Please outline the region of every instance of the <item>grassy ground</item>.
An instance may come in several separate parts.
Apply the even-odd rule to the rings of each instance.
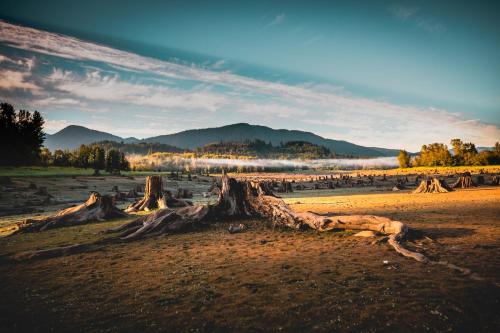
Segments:
[[[353,237],[351,233],[318,233],[305,231],[273,230],[259,220],[246,220],[248,232],[229,235],[224,224],[214,224],[211,228],[180,234],[152,238],[126,244],[116,244],[100,251],[38,261],[0,265],[0,330],[6,332],[86,331],[197,332],[333,332],[497,332],[499,327],[500,289],[491,282],[500,283],[500,207],[500,188],[482,187],[443,194],[376,193],[338,194],[325,191],[321,194],[310,191],[297,192],[285,200],[299,211],[333,212],[341,214],[377,214],[405,222],[414,230],[408,246],[436,260],[445,260],[471,269],[487,280],[475,281],[443,266],[421,264],[399,255],[386,244],[372,244],[373,239]],[[92,241],[103,236],[99,232],[129,220],[119,220],[0,239],[0,254]]]
[[[469,171],[473,173],[483,172],[490,173],[500,173],[500,166],[460,166],[456,167],[420,167],[401,169],[373,170],[347,171],[337,170],[333,171],[317,170],[312,170],[289,172],[286,173],[305,175],[345,173],[359,174],[369,174],[380,175],[384,174],[391,175],[422,174],[437,173],[441,174],[458,173]],[[87,169],[68,167],[45,167],[32,166],[28,167],[0,167],[0,176],[19,177],[40,177],[63,176],[90,176],[94,173],[92,169]],[[127,171],[121,173],[126,176],[143,176],[153,174],[169,174],[169,172],[145,171]],[[243,174],[231,173],[230,176],[240,176]],[[251,173],[242,175],[253,175]]]
[[[76,168],[68,167],[43,167],[31,166],[29,167],[0,167],[0,176],[19,177],[32,177],[55,176],[89,176],[93,174],[93,170],[89,169]]]
[[[0,176],[19,177],[51,177],[58,176],[62,177],[69,176],[90,176],[94,173],[94,169],[88,169],[68,167],[49,167],[29,166],[24,167],[0,167]],[[145,171],[125,171],[120,173],[125,176],[142,176],[154,174],[169,174],[169,172]],[[110,175],[102,171],[101,170],[101,175]]]

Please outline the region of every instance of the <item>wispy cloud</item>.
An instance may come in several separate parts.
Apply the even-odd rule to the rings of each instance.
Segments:
[[[139,106],[146,106],[170,109],[196,109],[210,111],[214,111],[226,100],[223,96],[204,90],[185,91],[172,89],[162,86],[156,86],[129,82],[122,80],[116,75],[104,75],[98,71],[89,71],[83,77],[69,71],[62,71],[56,68],[48,79],[55,88],[71,95],[89,100],[131,104]]]
[[[446,31],[446,27],[441,21],[434,17],[428,14],[424,14],[418,7],[411,7],[399,5],[393,5],[388,8],[388,11],[398,20],[402,22],[410,23],[417,27],[430,33],[441,33]]]
[[[438,33],[445,32],[446,28],[440,21],[435,18],[431,17],[418,17],[415,21],[417,26],[431,33]]]
[[[273,27],[271,26],[276,26],[281,24],[284,23],[286,17],[285,13],[281,13],[274,16],[274,17],[268,24],[267,22],[266,28]]]
[[[399,147],[416,150],[420,144],[432,141],[448,142],[452,137],[461,137],[481,145],[490,145],[500,137],[500,131],[497,126],[467,119],[458,114],[437,108],[397,104],[349,94],[344,88],[327,85],[304,84],[296,85],[260,80],[223,71],[209,70],[210,66],[185,65],[146,57],[66,36],[14,25],[0,21],[0,43],[32,53],[38,57],[45,55],[58,58],[55,63],[47,59],[43,74],[36,74],[35,69],[24,63],[11,65],[19,67],[7,69],[22,74],[1,76],[11,78],[0,85],[0,98],[10,89],[27,89],[38,90],[36,95],[26,97],[25,104],[31,103],[33,108],[44,107],[48,121],[52,121],[53,109],[78,111],[78,123],[117,134],[150,136],[200,126],[204,127],[225,124],[232,119],[281,127],[290,127],[313,131],[331,138],[348,140],[360,144],[374,146]],[[64,70],[58,67],[62,63],[61,59],[69,59],[75,70]],[[95,113],[115,115],[112,120],[90,118]],[[143,114],[144,118],[121,116],[125,114]],[[54,128],[63,122],[53,123],[47,128]],[[76,117],[75,112],[66,114]],[[93,61],[90,67],[86,61]]]
[[[416,13],[420,10],[416,7],[407,7],[399,5],[394,5],[390,7],[389,6],[389,10],[393,15],[393,16],[402,21],[406,21],[412,17],[414,17]]]
[[[317,34],[319,35],[315,35],[307,39],[303,42],[303,46],[309,46],[315,44],[319,42],[324,38],[322,34]]]

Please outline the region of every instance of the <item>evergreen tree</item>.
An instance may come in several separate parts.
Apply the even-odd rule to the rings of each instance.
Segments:
[[[0,160],[0,165],[30,165],[40,163],[40,153],[45,137],[43,130],[44,120],[40,113],[36,111],[32,113],[25,110],[21,110],[16,112],[13,106],[7,103],[0,103],[0,153],[2,157]]]

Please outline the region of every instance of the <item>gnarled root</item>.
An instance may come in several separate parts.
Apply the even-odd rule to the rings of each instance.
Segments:
[[[271,190],[267,183],[238,181],[223,174],[222,187],[217,203],[210,205],[200,205],[184,207],[175,209],[169,208],[160,209],[150,215],[141,217],[129,223],[114,229],[109,230],[109,232],[119,232],[118,237],[124,240],[131,240],[190,228],[194,226],[206,224],[215,219],[248,216],[257,216],[267,218],[276,226],[281,226],[296,229],[304,229],[309,228],[321,231],[326,231],[336,229],[361,230],[370,230],[389,235],[389,243],[398,253],[421,262],[427,262],[427,258],[421,254],[413,252],[403,247],[402,243],[407,233],[408,227],[401,222],[382,217],[368,215],[324,216],[308,212],[296,212],[281,199],[273,195]]]

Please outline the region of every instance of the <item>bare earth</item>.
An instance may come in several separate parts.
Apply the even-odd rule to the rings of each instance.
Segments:
[[[217,223],[209,229],[110,246],[102,251],[31,262],[0,264],[0,332],[75,331],[260,332],[277,331],[290,332],[307,331],[330,332],[498,332],[500,322],[500,188],[482,187],[442,194],[411,194],[407,191],[391,192],[380,189],[360,188],[293,192],[285,199],[295,210],[349,214],[377,214],[407,223],[413,230],[408,245],[435,260],[443,260],[470,269],[483,278],[480,282],[443,266],[419,263],[399,255],[385,243],[373,244],[375,239],[354,237],[348,232],[323,233],[270,229],[263,221],[247,220],[248,231],[237,234],[227,233],[227,224]],[[130,219],[14,236],[0,239],[0,254],[88,241],[101,237],[98,232]],[[3,218],[0,223],[10,224],[20,216]],[[129,187],[144,180],[139,178],[121,186]],[[111,189],[112,183],[107,180],[102,189]],[[199,193],[207,186],[201,183]]]

